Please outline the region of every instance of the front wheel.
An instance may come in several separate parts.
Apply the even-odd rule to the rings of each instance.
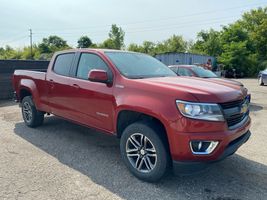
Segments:
[[[22,114],[25,124],[30,127],[35,127],[39,126],[43,123],[44,119],[44,113],[40,111],[37,110],[31,96],[27,96],[23,98],[21,108],[22,106]]]
[[[160,179],[164,176],[166,172],[168,167],[169,155],[165,145],[164,144],[155,127],[150,124],[143,122],[137,122],[128,126],[124,131],[121,138],[120,145],[120,149],[123,161],[132,173],[138,178],[145,181],[152,182],[158,181]]]

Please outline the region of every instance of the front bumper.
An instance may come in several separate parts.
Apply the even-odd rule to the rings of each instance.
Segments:
[[[247,132],[229,143],[222,154],[216,159],[211,161],[202,162],[196,161],[198,162],[188,161],[182,162],[173,160],[173,169],[175,173],[190,173],[198,171],[207,167],[209,164],[220,161],[233,154],[237,151],[240,146],[247,142],[251,135],[251,132],[248,130]]]

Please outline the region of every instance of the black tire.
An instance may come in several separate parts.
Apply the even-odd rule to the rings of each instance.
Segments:
[[[24,121],[26,125],[33,128],[38,126],[42,125],[42,124],[44,120],[44,113],[40,111],[37,110],[35,106],[31,96],[27,96],[23,98],[21,106],[22,114]]]
[[[264,83],[262,79],[262,76],[260,76],[258,82],[259,80],[259,85],[262,86],[264,85]]]
[[[127,127],[123,132],[120,142],[120,150],[122,158],[124,162],[132,174],[143,181],[152,182],[158,181],[160,179],[165,175],[168,170],[169,166],[169,152],[167,147],[164,141],[160,136],[160,128],[154,124],[148,122],[140,121],[132,124]],[[138,140],[138,136],[140,138],[139,143],[140,144],[142,140],[141,138],[144,138],[143,144],[146,143],[145,147],[140,147],[138,151],[134,150],[133,153],[129,146],[132,145],[133,149],[136,149],[132,142]],[[152,152],[153,146],[155,150],[155,153]],[[127,154],[127,150],[132,152]],[[131,136],[135,138],[135,140],[132,139]],[[139,157],[139,163],[137,160]],[[142,148],[144,149],[142,153]],[[130,157],[126,155],[131,155]],[[136,161],[133,160],[136,158]],[[136,155],[135,157],[132,155]],[[138,165],[138,167],[134,166]],[[154,155],[151,157],[149,156]]]

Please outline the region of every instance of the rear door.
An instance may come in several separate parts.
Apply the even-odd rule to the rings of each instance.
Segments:
[[[74,73],[72,78],[70,78],[70,84],[72,89],[72,93],[75,96],[72,101],[72,104],[75,117],[75,121],[78,121],[83,124],[103,130],[108,132],[112,132],[113,128],[113,120],[114,115],[115,99],[113,95],[113,86],[104,83],[92,82],[88,80],[88,74],[90,70],[95,69],[99,69],[104,70],[108,72],[109,76],[113,76],[112,72],[108,65],[98,54],[84,52],[79,54],[79,58],[77,62],[77,66],[73,73]]]
[[[74,60],[75,55],[74,51],[70,53],[65,53],[57,55],[54,61],[54,63],[51,70],[47,73],[48,91],[48,95],[49,105],[53,114],[69,119],[72,119],[72,115],[71,115],[73,111],[72,100],[73,99],[72,88],[69,83],[69,77],[71,68]]]

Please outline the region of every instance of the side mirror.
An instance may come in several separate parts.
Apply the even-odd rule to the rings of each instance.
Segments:
[[[102,70],[92,69],[94,70],[89,71],[88,76],[88,80],[92,81],[93,82],[107,83],[111,82],[110,81],[108,77],[108,75],[106,71]]]

